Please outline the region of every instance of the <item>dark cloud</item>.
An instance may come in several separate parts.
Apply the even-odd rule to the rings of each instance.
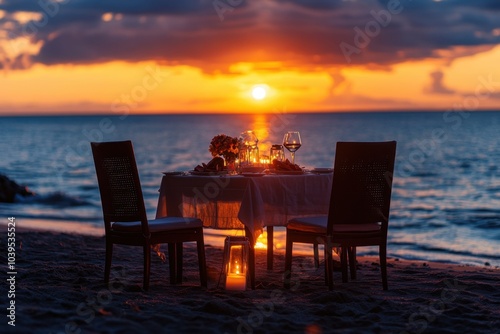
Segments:
[[[431,83],[430,87],[429,87],[424,90],[428,93],[437,94],[453,94],[456,92],[444,86],[443,82],[444,74],[442,71],[435,71],[430,74],[431,79]]]
[[[342,1],[320,0],[276,0],[277,3],[282,4],[292,4],[297,6],[315,10],[321,10],[319,11],[330,10],[335,9],[343,6]]]
[[[137,61],[142,60],[156,60],[168,63],[196,65],[208,71],[226,71],[230,62],[265,62],[280,61],[287,67],[329,68],[351,64],[383,68],[402,61],[446,57],[450,60],[463,55],[450,51],[464,47],[477,50],[495,46],[500,42],[500,1],[485,0],[473,1],[446,0],[439,2],[428,0],[392,0],[338,1],[316,0],[279,0],[257,1],[230,0],[164,1],[79,0],[65,1],[56,4],[48,1],[4,0],[0,6],[7,14],[0,22],[11,36],[28,36],[35,42],[43,42],[39,53],[32,57],[32,61],[47,64],[67,63],[72,64],[102,62],[113,60]],[[42,13],[42,19],[21,24],[14,22],[12,14],[21,11]],[[115,20],[104,22],[100,19],[105,12],[114,14]],[[215,9],[214,3],[221,5]]]
[[[45,11],[48,15],[62,13],[69,11],[79,11],[83,12],[88,11],[97,13],[110,12],[135,15],[144,15],[151,14],[155,15],[166,14],[187,14],[208,9],[212,7],[212,1],[204,0],[194,0],[184,1],[168,0],[164,1],[152,0],[130,0],[126,1],[120,0],[66,0],[58,2],[47,0],[41,0],[37,1],[29,0],[4,0],[0,6],[1,9],[11,12],[21,11],[38,12]]]

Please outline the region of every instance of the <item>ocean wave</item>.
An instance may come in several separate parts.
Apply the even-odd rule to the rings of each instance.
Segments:
[[[411,176],[420,178],[433,177],[438,177],[439,175],[438,173],[426,171],[417,171],[412,173],[411,172]]]
[[[86,184],[78,186],[78,190],[79,189],[83,191],[92,191],[97,190],[99,189],[97,184]]]
[[[52,222],[70,222],[77,223],[83,225],[97,225],[102,224],[102,217],[91,215],[83,215],[73,214],[65,212],[63,213],[59,213],[54,211],[46,212],[32,212],[16,212],[15,215],[16,219],[21,220],[25,219],[30,220]]]
[[[43,195],[37,194],[33,196],[26,197],[18,196],[16,198],[16,202],[26,204],[41,204],[60,208],[84,206],[93,205],[93,203],[89,201],[73,196],[67,194],[63,192],[55,192]]]
[[[447,221],[451,224],[457,226],[467,226],[480,229],[487,229],[498,230],[500,227],[500,210],[496,209],[484,208],[475,208],[477,209],[457,210],[447,210],[448,215]]]
[[[404,242],[392,241],[389,244],[393,247],[403,248],[410,249],[417,251],[422,251],[428,253],[429,255],[438,253],[469,257],[473,258],[495,260],[500,260],[500,255],[498,254],[489,253],[482,251],[460,250],[429,245],[418,244],[402,241]]]
[[[481,213],[500,213],[500,209],[487,207],[481,207],[477,206],[479,207],[473,207],[453,208],[443,208],[442,211],[448,213],[452,214]]]

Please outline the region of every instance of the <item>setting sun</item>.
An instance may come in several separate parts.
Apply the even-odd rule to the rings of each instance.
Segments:
[[[256,100],[260,100],[264,99],[267,95],[267,91],[266,86],[262,85],[257,85],[253,87],[252,92],[252,97]]]

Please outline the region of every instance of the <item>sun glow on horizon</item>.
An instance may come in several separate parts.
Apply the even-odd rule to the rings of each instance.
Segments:
[[[252,95],[253,99],[258,100],[262,100],[266,98],[267,96],[267,86],[265,85],[259,84],[261,85],[257,85],[252,88]]]
[[[494,86],[498,80],[500,71],[490,66],[500,57],[500,45],[488,51],[461,58],[445,67],[437,60],[408,61],[392,66],[391,71],[371,70],[359,67],[306,71],[298,68],[275,71],[248,70],[241,73],[208,73],[197,67],[186,65],[170,65],[149,61],[131,63],[121,61],[93,64],[65,65],[50,65],[36,64],[23,70],[15,69],[4,70],[0,80],[3,96],[0,102],[0,115],[25,114],[103,113],[107,114],[176,113],[249,113],[268,114],[283,110],[287,112],[370,110],[448,109],[465,96],[473,96],[478,86],[483,93],[478,109],[496,109],[500,100]],[[436,72],[442,74],[442,79],[436,89],[431,74]],[[492,88],[484,87],[483,82],[491,82]]]

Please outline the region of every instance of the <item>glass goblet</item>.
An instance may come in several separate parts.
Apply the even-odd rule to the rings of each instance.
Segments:
[[[295,164],[295,152],[302,146],[300,134],[298,131],[288,131],[284,136],[283,141],[283,145],[289,152],[290,150],[292,160],[292,164]]]

